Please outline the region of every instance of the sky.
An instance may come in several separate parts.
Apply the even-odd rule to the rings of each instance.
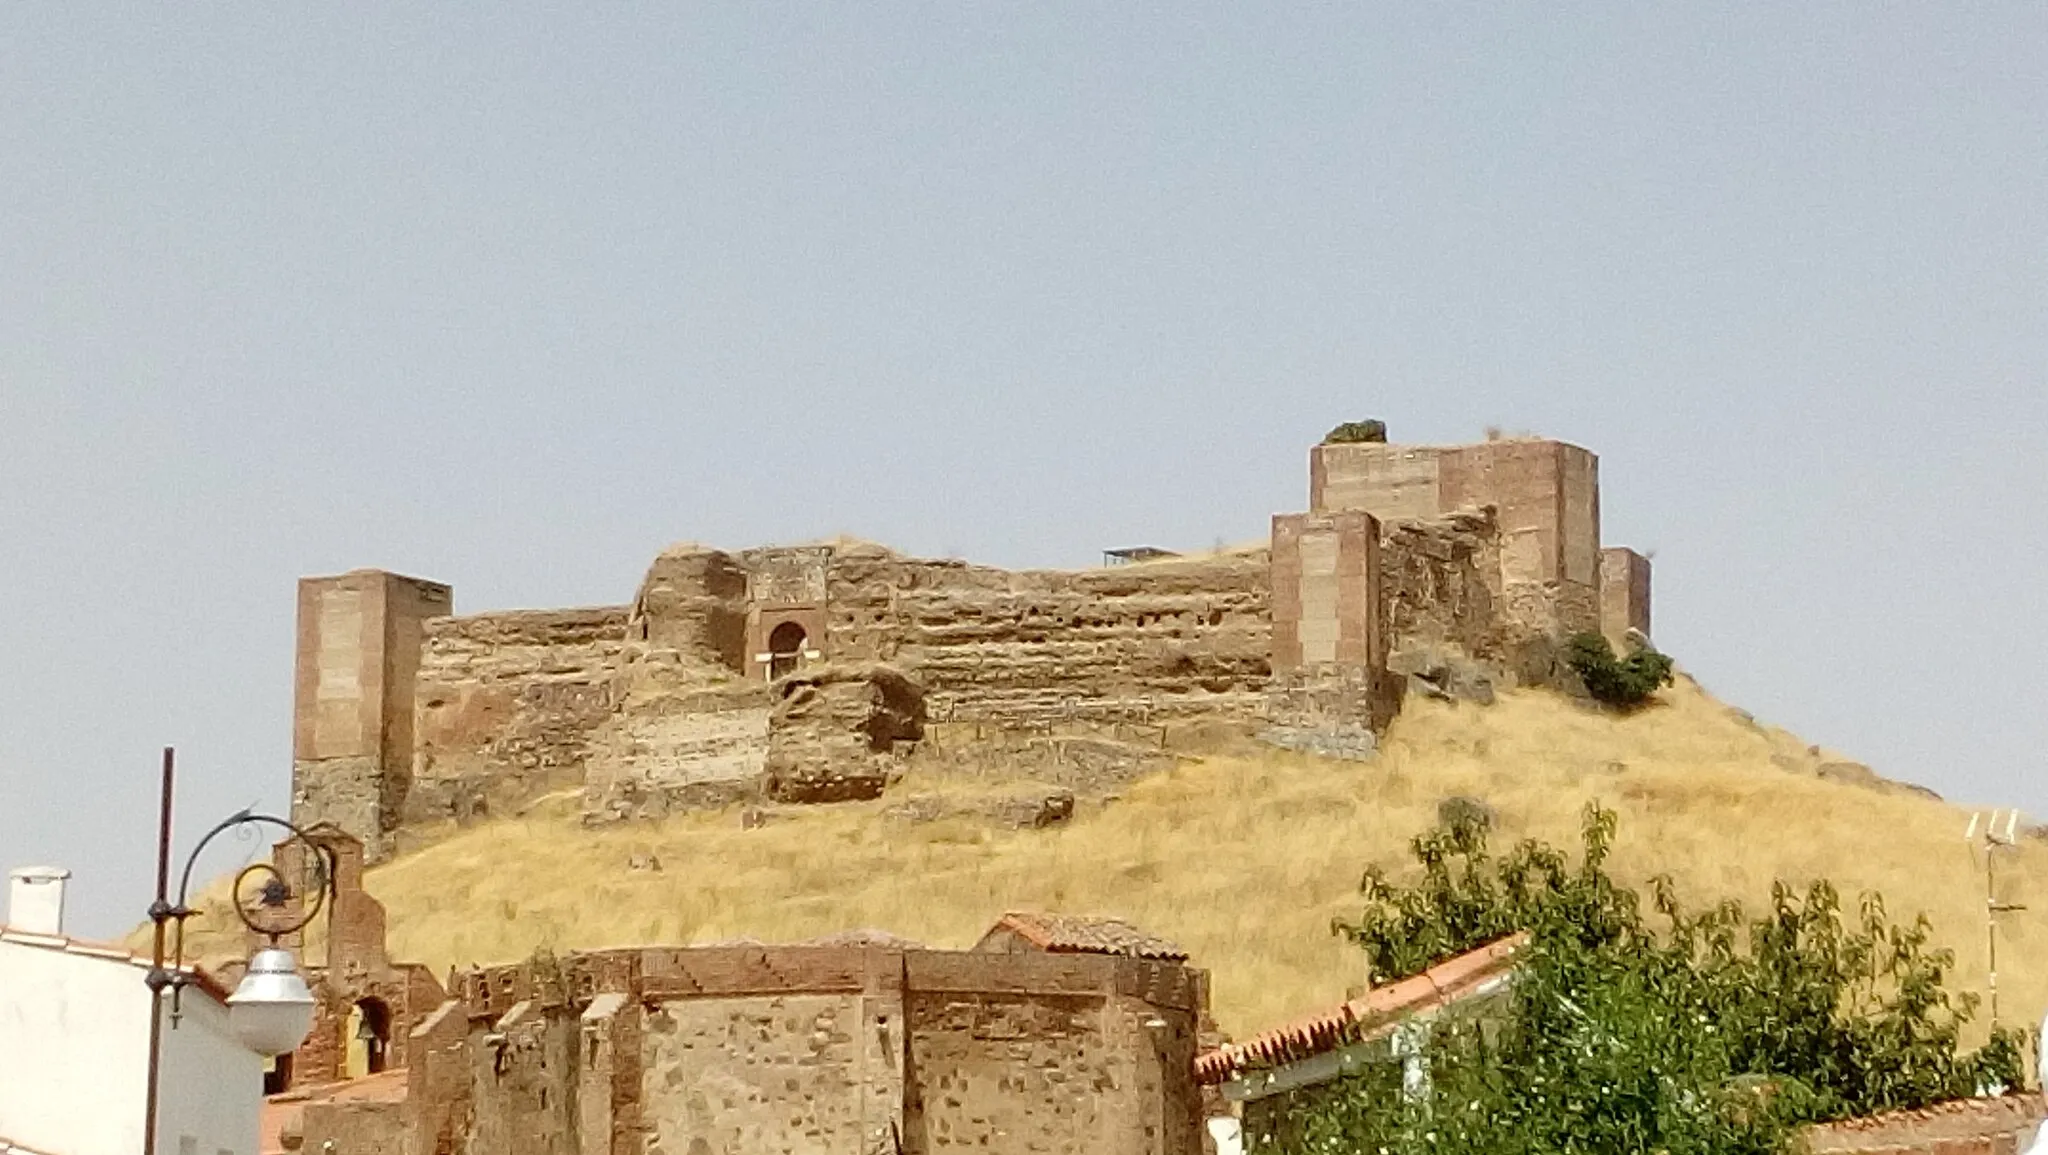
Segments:
[[[1654,552],[1656,641],[1725,700],[1960,802],[2048,811],[2048,462],[2048,8],[2038,4],[888,3],[839,4],[9,5],[0,8],[0,867],[52,863],[73,869],[73,929],[108,936],[139,922],[150,899],[159,749],[179,750],[178,846],[241,806],[288,807],[295,579],[376,566],[452,583],[458,610],[624,602],[661,546],[690,539],[736,548],[849,532],[918,553],[1011,565],[1084,566],[1110,545],[1198,548],[1262,538],[1271,514],[1306,506],[1306,448],[1339,421],[1384,417],[1398,442],[1475,441],[1490,426],[1569,439],[1600,454],[1605,540]],[[235,867],[256,848],[229,843],[200,872]]]

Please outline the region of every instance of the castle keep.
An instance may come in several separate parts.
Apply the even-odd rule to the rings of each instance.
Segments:
[[[361,840],[374,863],[445,823],[505,812],[544,794],[580,790],[586,821],[608,821],[760,797],[796,803],[877,796],[932,725],[970,723],[979,735],[1047,726],[1208,719],[1256,729],[1377,731],[1416,678],[1441,686],[1448,670],[1487,681],[1538,682],[1554,676],[1557,642],[1578,631],[1601,630],[1616,640],[1649,628],[1649,562],[1631,549],[1602,547],[1597,457],[1560,441],[1514,439],[1451,447],[1329,442],[1311,449],[1309,510],[1275,516],[1265,547],[1072,571],[1015,571],[907,556],[860,541],[729,552],[686,544],[657,555],[628,605],[456,615],[449,586],[372,569],[303,580],[299,588],[292,814],[303,825],[327,823]]]

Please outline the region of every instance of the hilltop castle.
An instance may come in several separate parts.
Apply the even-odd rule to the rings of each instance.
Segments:
[[[1443,447],[1331,440],[1310,450],[1309,511],[1275,515],[1266,547],[1188,557],[1129,550],[1099,569],[1014,571],[908,556],[859,541],[727,552],[688,544],[661,552],[629,605],[455,615],[450,586],[370,569],[299,583],[292,813],[303,826],[327,822],[361,840],[374,862],[452,822],[509,811],[544,794],[580,790],[587,822],[763,797],[796,803],[876,796],[934,723],[971,723],[976,735],[1067,724],[1163,723],[1196,717],[1309,732],[1377,732],[1393,715],[1413,678],[1441,685],[1447,671],[1475,671],[1479,679],[1537,683],[1555,676],[1558,641],[1580,631],[1649,633],[1650,563],[1632,549],[1602,546],[1597,457],[1560,441],[1517,438]]]

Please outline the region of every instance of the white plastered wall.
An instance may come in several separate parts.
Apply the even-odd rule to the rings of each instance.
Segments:
[[[147,1067],[150,997],[143,968],[123,958],[100,957],[41,942],[0,938],[0,1138],[35,1149],[71,1155],[133,1155],[141,1149]],[[203,991],[188,987],[179,1029],[171,1030],[166,1016],[162,1065],[159,1149],[165,1155],[179,1155],[184,1135],[200,1155],[255,1155],[261,1099],[262,1061],[225,1034],[225,1009]]]

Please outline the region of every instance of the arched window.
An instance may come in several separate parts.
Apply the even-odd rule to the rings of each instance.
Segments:
[[[377,998],[365,998],[354,1005],[349,1016],[344,1073],[345,1077],[355,1077],[382,1072],[388,1068],[391,1025],[389,1008]]]
[[[793,672],[800,666],[807,636],[802,626],[795,622],[783,622],[774,628],[768,638],[769,664],[769,678],[773,680]]]

